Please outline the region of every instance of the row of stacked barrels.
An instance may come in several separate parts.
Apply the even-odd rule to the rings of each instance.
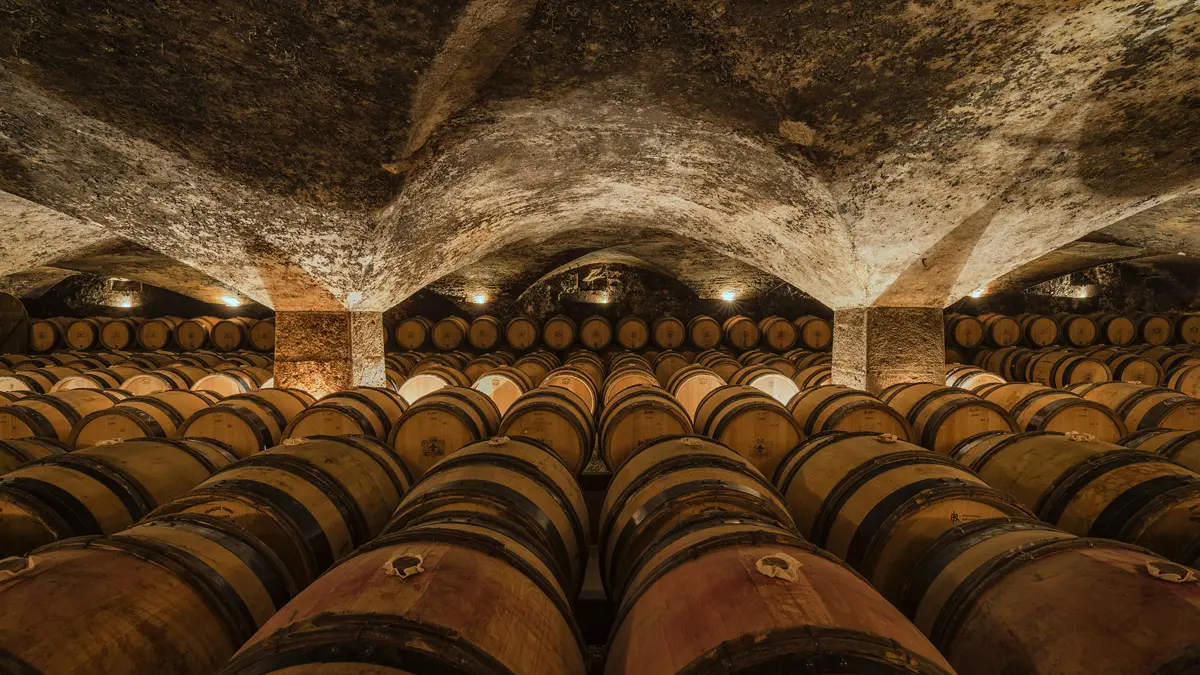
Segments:
[[[698,315],[686,321],[673,316],[662,316],[650,322],[633,315],[623,317],[614,324],[603,316],[593,315],[578,322],[564,315],[556,315],[541,323],[529,316],[519,316],[503,321],[487,315],[468,320],[458,316],[451,316],[435,322],[420,316],[403,319],[388,329],[389,334],[401,350],[414,351],[433,347],[444,352],[468,348],[487,352],[503,347],[522,353],[540,345],[557,352],[579,347],[599,351],[611,348],[637,351],[648,347],[664,350],[676,350],[687,347],[703,350],[723,346],[740,352],[760,348],[783,352],[799,347],[811,351],[828,350],[832,342],[832,325],[827,319],[808,315],[792,320],[772,315],[757,321],[742,315],[732,316],[722,321],[708,315]]]
[[[1002,348],[1020,345],[1035,348],[1045,348],[1057,345],[1080,348],[1102,345],[1121,347],[1142,344],[1153,346],[1175,345],[1200,345],[1200,314],[1180,313],[1161,314],[1139,313],[1124,315],[1109,313],[1078,314],[1062,313],[1048,315],[1028,313],[1010,316],[990,312],[976,316],[953,313],[945,316],[946,344],[953,349]]]
[[[1112,381],[1166,388],[1191,396],[1200,396],[1200,347],[1143,346],[1128,348],[1095,346],[1079,349],[1056,347],[1037,349],[1018,347],[978,350],[974,356],[971,364],[1011,382],[1037,383],[1059,388],[1080,384]],[[964,364],[951,362],[951,366]]]
[[[1011,675],[1069,672],[1133,675],[1194,672],[1200,647],[1200,584],[1194,569],[1200,523],[1189,517],[1200,499],[1200,434],[1168,430],[1122,447],[1080,433],[1020,432],[1006,410],[961,387],[898,384],[878,398],[825,384],[801,392],[813,398],[790,415],[760,415],[780,403],[751,387],[725,384],[698,405],[695,433],[658,434],[623,454],[607,452],[613,474],[598,515],[599,577],[617,612],[601,670],[609,675],[721,672],[893,673]],[[573,605],[582,584],[591,536],[570,433],[525,436],[556,403],[521,409],[522,400],[583,401],[566,387],[542,382],[503,412],[476,388],[451,387],[423,396],[392,421],[390,443],[373,434],[296,436],[244,455],[214,438],[125,440],[35,460],[0,478],[0,543],[25,542],[0,564],[0,648],[14,672],[238,674],[510,672],[584,675],[589,665]],[[652,371],[641,356],[626,353],[607,361],[579,351],[553,370],[573,369],[587,379],[598,361],[607,381]],[[352,426],[368,416],[368,389],[306,407],[328,406],[334,418]],[[471,420],[474,433],[455,448],[430,413]],[[659,387],[646,380],[614,392],[614,398]]]
[[[275,344],[275,323],[273,318],[257,320],[247,317],[218,318],[212,317],[181,318],[168,316],[148,319],[133,317],[114,318],[104,317],[73,318],[59,317],[31,320],[29,326],[29,352],[41,354],[57,350],[76,351],[108,350],[115,351],[178,349],[184,351],[196,351],[208,348],[223,352],[250,350],[272,352]]]

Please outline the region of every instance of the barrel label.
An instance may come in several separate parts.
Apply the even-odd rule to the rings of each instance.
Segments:
[[[445,440],[437,437],[432,437],[421,440],[422,454],[427,457],[440,457],[445,454],[446,446]]]

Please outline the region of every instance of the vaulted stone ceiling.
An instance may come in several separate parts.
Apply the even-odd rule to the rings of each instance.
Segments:
[[[1200,195],[1200,15],[1191,1],[854,2],[812,3],[771,0],[445,0],[337,3],[6,0],[0,36],[0,273],[14,283],[65,257],[90,271],[119,261],[91,251],[131,245],[175,263],[158,267],[176,289],[204,281],[279,309],[388,308],[428,284],[452,289],[485,276],[514,290],[581,256],[607,250],[658,265],[699,289],[725,285],[732,276],[785,280],[831,306],[943,305],[1003,277],[1034,280],[1051,268],[1162,254],[1200,256],[1196,223]],[[681,258],[718,261],[709,272],[663,264]],[[1067,264],[1075,245],[1091,248]]]

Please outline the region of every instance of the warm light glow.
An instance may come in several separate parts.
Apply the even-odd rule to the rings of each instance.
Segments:
[[[473,296],[472,300],[474,304],[485,304],[488,299],[486,295],[482,294],[478,294]]]
[[[364,295],[360,292],[351,292],[347,297],[347,303],[348,307],[353,307],[362,301]]]
[[[235,297],[229,296],[225,296],[221,298],[221,299],[224,304],[228,306],[235,307],[239,306],[242,304],[241,300]]]
[[[726,291],[721,294],[722,299],[726,302],[733,302],[736,298],[736,293],[733,291]]]
[[[123,308],[129,308],[133,307],[133,301],[131,297],[127,296],[119,299],[116,306]]]
[[[981,287],[973,291],[968,295],[973,298],[981,298],[986,292],[986,288]]]
[[[601,304],[609,304],[609,297],[607,293],[605,293],[600,295],[598,302]]]

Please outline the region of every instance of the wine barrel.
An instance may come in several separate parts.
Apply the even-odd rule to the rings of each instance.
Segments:
[[[500,323],[495,317],[485,315],[473,318],[467,333],[467,340],[473,348],[486,351],[496,348],[500,341],[502,329]]]
[[[0,367],[11,368],[20,364],[33,362],[33,357],[22,354],[0,354]]]
[[[721,343],[722,331],[720,323],[709,315],[697,315],[688,321],[686,328],[687,337],[693,345],[702,350],[713,349]]]
[[[57,317],[44,319],[31,319],[29,325],[29,334],[28,345],[31,352],[38,353],[50,352],[64,343],[65,332],[71,320],[66,318]]]
[[[166,366],[176,361],[176,355],[165,352],[143,352],[132,356],[129,360],[121,365],[140,368],[144,370],[151,370]]]
[[[1060,333],[1058,326],[1052,318],[1044,315],[1029,313],[1023,313],[1014,317],[1020,327],[1023,340],[1028,344],[1038,348],[1044,348],[1055,344],[1059,341]]]
[[[935,540],[910,576],[898,605],[963,675],[1012,675],[1016,673],[1087,673],[1091,675],[1146,675],[1188,672],[1194,668],[1197,637],[1200,633],[1200,587],[1193,572],[1146,551],[1113,541],[1075,537],[1041,522],[1012,518],[980,520],[963,524]]]
[[[764,392],[782,404],[787,404],[800,390],[799,386],[789,377],[770,367],[753,365],[740,369],[729,380],[729,385],[746,385]]]
[[[66,453],[71,451],[70,447],[61,441],[53,438],[45,438],[32,437],[18,439],[0,440],[0,476],[15,470],[25,464],[42,458]]]
[[[642,564],[618,610],[604,674],[673,675],[681,673],[847,673],[950,675],[954,670],[921,633],[867,583],[842,562],[778,525],[713,517],[670,532]]]
[[[559,367],[559,360],[550,358],[549,352],[535,351],[524,356],[515,362],[513,367],[523,372],[538,386],[543,382],[550,372]]]
[[[798,330],[795,324],[781,317],[772,315],[764,318],[757,322],[763,344],[778,352],[783,352],[792,348],[798,341]]]
[[[433,322],[423,316],[416,316],[401,320],[396,326],[393,333],[396,344],[403,350],[416,350],[422,348],[429,342],[433,328]]]
[[[645,355],[628,351],[613,354],[609,360],[609,367],[610,373],[614,373],[620,370],[628,368],[635,368],[643,370],[647,372],[652,372],[652,368],[651,363]]]
[[[1170,320],[1162,316],[1146,313],[1136,313],[1128,317],[1134,322],[1136,329],[1137,341],[1156,346],[1164,345],[1172,340],[1172,326]]]
[[[388,442],[400,455],[411,474],[419,479],[431,466],[467,445],[495,436],[502,417],[492,400],[481,392],[466,387],[448,387],[424,397],[409,407],[395,424]]]
[[[526,316],[517,316],[507,322],[505,329],[505,340],[508,346],[514,350],[520,352],[530,349],[538,342],[539,326],[535,320]]]
[[[25,391],[39,394],[48,393],[58,381],[66,377],[79,374],[80,370],[71,367],[57,366],[51,366],[37,369],[6,372],[0,371],[0,391],[8,392],[19,391]]]
[[[1108,365],[1112,372],[1112,379],[1118,381],[1139,383],[1154,386],[1160,386],[1166,378],[1163,366],[1154,360],[1132,353],[1119,351],[1111,349],[1100,349],[1089,352],[1090,357],[1101,361]]]
[[[558,388],[567,390],[579,398],[590,418],[594,416],[600,404],[600,395],[597,384],[590,374],[571,365],[567,365],[551,371],[542,381],[538,388]]]
[[[851,388],[838,385],[826,385],[803,390],[787,404],[787,408],[798,423],[802,435],[806,436],[825,431],[865,431],[891,434],[906,442],[912,441],[914,437],[912,429],[902,414],[871,394]]]
[[[833,330],[829,321],[815,316],[803,316],[798,318],[794,322],[798,329],[798,344],[807,350],[821,351],[829,348],[833,339]]]
[[[580,475],[586,467],[590,458],[595,433],[592,412],[583,399],[568,389],[552,385],[543,386],[523,394],[504,414],[496,434],[502,436],[527,438],[538,441],[553,451],[572,473]]]
[[[1122,419],[1105,405],[1087,400],[1071,392],[1053,389],[1040,385],[1017,383],[986,385],[975,390],[980,396],[1008,411],[1016,425],[1016,430],[1025,432],[1046,431],[1063,433],[1072,432],[1089,434],[1104,442],[1115,442],[1127,434],[1127,429]]]
[[[982,350],[978,352],[973,360],[973,365],[983,368],[1002,377],[1008,381],[1015,381],[1024,380],[1024,372],[1017,372],[1016,364],[1021,357],[1032,353],[1029,349],[1017,347],[1006,347],[993,350]]]
[[[211,327],[209,338],[214,349],[221,352],[231,352],[242,348],[248,342],[249,332],[255,323],[254,319],[242,316],[217,320]]]
[[[652,365],[656,379],[661,386],[665,386],[675,372],[689,365],[689,360],[680,353],[668,350],[660,353],[653,358]]]
[[[706,513],[733,513],[752,516],[790,528],[795,527],[786,506],[768,481],[751,462],[729,448],[708,438],[691,435],[658,438],[630,458],[613,476],[602,503],[598,519],[600,576],[609,598],[620,603],[636,563],[662,535],[681,521]]]
[[[977,437],[955,449],[954,459],[974,471],[990,485],[1013,496],[1040,519],[1076,535],[1112,538],[1148,548],[1170,559],[1193,567],[1200,563],[1200,524],[1191,515],[1200,511],[1200,475],[1160,455],[1093,440],[1088,436],[1036,432],[1019,434],[998,433]]]
[[[649,340],[649,328],[645,321],[638,317],[630,315],[619,320],[615,328],[615,340],[621,348],[629,350],[638,350],[644,348]]]
[[[506,518],[544,546],[550,553],[560,586],[575,594],[581,588],[588,559],[589,542],[588,515],[583,493],[574,475],[553,451],[539,442],[524,438],[499,437],[465,446],[455,454],[436,463],[404,498],[387,527],[387,532],[397,532],[428,517],[449,513],[479,513]]]
[[[585,372],[597,386],[602,382],[607,371],[605,360],[594,352],[582,349],[577,349],[568,353],[563,364]]]
[[[1002,377],[989,371],[973,366],[947,364],[946,369],[946,386],[957,387],[973,391],[984,385],[991,384],[1000,384],[1008,382]]]
[[[215,405],[203,409],[190,416],[178,430],[177,436],[181,438],[210,438],[221,442],[239,457],[244,458],[279,444],[288,425],[294,418],[314,402],[314,398],[308,393],[298,389],[267,389],[254,392],[234,395],[223,399]]]
[[[947,342],[958,347],[970,349],[978,346],[984,341],[984,326],[976,317],[960,314],[949,314],[945,320],[945,334]]]
[[[218,322],[218,318],[205,316],[181,320],[174,330],[174,341],[179,348],[186,351],[200,350],[209,342],[212,330]]]
[[[593,315],[584,319],[579,326],[579,340],[581,344],[590,349],[599,351],[608,347],[613,339],[613,329],[608,319],[597,315]]]
[[[1100,331],[1095,321],[1088,317],[1069,313],[1059,313],[1051,316],[1059,328],[1060,341],[1065,345],[1080,348],[1092,345],[1100,338]]]
[[[985,313],[978,317],[983,327],[983,335],[984,343],[994,348],[1004,348],[1014,346],[1021,340],[1022,332],[1020,324],[1012,317],[995,313]]]
[[[254,349],[261,352],[273,352],[275,345],[275,322],[273,318],[269,318],[255,321],[249,331],[247,341],[249,346]]]
[[[1065,387],[1069,384],[1110,381],[1114,378],[1111,369],[1101,361],[1070,352],[1062,351],[1050,351],[1036,354],[1030,358],[1026,371],[1025,381],[1036,382],[1058,388]]]
[[[1102,313],[1094,313],[1087,315],[1097,326],[1098,342],[1116,346],[1125,346],[1134,343],[1137,338],[1137,327],[1130,319],[1116,314]]]
[[[680,319],[670,316],[666,316],[656,319],[651,326],[651,336],[655,345],[664,350],[676,350],[682,345],[689,334],[684,324]]]
[[[451,515],[429,520],[404,531],[379,538],[362,547],[298,595],[284,610],[270,619],[221,672],[225,675],[309,675],[341,673],[431,673],[496,672],[547,675],[584,675],[583,641],[572,618],[570,600],[546,565],[543,548],[503,520]],[[462,583],[467,576],[487,583]],[[336,654],[337,664],[331,664],[329,654]]]
[[[451,367],[439,365],[433,365],[412,374],[403,382],[398,391],[399,394],[410,406],[424,397],[448,387],[469,387],[472,383],[465,373]]]
[[[913,441],[924,448],[946,455],[965,440],[982,433],[993,431],[1017,432],[1016,424],[1005,409],[972,393],[958,388],[926,383],[892,385],[881,392],[879,398],[904,416],[914,432]]]
[[[620,370],[614,370],[606,379],[601,394],[601,410],[607,409],[616,396],[629,389],[642,387],[653,388],[661,388],[657,379],[651,372],[634,368],[629,368]]]
[[[1200,344],[1200,314],[1179,313],[1170,315],[1169,320],[1172,324],[1172,334],[1174,339],[1179,343],[1185,345],[1193,345]]]
[[[67,442],[78,450],[115,441],[151,438],[160,439],[174,437],[186,420],[200,410],[217,402],[220,397],[210,392],[195,392],[184,390],[174,390],[127,398],[111,406],[86,415],[72,427]],[[88,392],[110,394],[114,392]]]
[[[961,364],[966,362],[966,359],[960,351],[948,348],[944,350],[944,359],[946,364]]]
[[[137,342],[137,331],[142,319],[126,317],[111,319],[105,322],[100,328],[99,342],[106,349],[117,351],[127,350],[135,346]]]
[[[668,392],[656,386],[634,386],[621,391],[607,401],[598,422],[598,451],[611,471],[616,471],[637,451],[660,436],[692,433],[692,417]]]
[[[181,513],[199,513],[227,520],[257,537],[280,558],[299,587],[306,587],[326,569],[381,532],[413,481],[394,452],[388,445],[366,436],[340,436],[336,437],[312,437],[271,449],[221,470],[191,490],[158,508],[151,517]]]
[[[1167,429],[1148,429],[1134,433],[1120,440],[1120,444],[1129,448],[1155,453],[1179,463],[1193,471],[1200,471],[1200,431],[1183,431]]]
[[[805,539],[839,557],[866,577],[887,598],[894,601],[925,550],[937,538],[962,522],[999,517],[1032,517],[1014,498],[993,488],[949,458],[928,452],[913,444],[896,441],[894,437],[866,432],[830,432],[811,437],[795,448],[781,464],[774,480]]]
[[[68,537],[116,533],[136,523],[162,503],[190,489],[236,460],[235,456],[216,442],[206,439],[169,440],[153,439],[106,445],[43,458],[0,477],[0,556],[25,554],[39,546]]]
[[[438,321],[434,325],[431,332],[431,339],[434,346],[444,351],[452,351],[458,349],[466,340],[471,326],[464,318],[457,316],[449,316]]]
[[[1192,398],[1172,389],[1120,382],[1097,383],[1073,385],[1070,390],[1086,399],[1104,405],[1111,409],[1121,418],[1130,432],[1155,428],[1166,428],[1184,430],[1200,430],[1200,399]]]
[[[1166,386],[1185,395],[1192,397],[1200,397],[1200,365],[1186,365],[1172,370],[1166,380]],[[1144,384],[1153,384],[1148,381]]]
[[[272,370],[256,367],[244,367],[225,370],[205,375],[194,382],[190,389],[196,391],[211,391],[224,397],[257,391],[269,383],[273,383],[274,374]]]
[[[521,370],[510,366],[501,366],[485,373],[473,384],[472,388],[483,393],[489,397],[495,405],[500,415],[503,416],[516,400],[535,387],[533,380]]]
[[[703,399],[714,390],[727,384],[725,380],[711,370],[701,365],[689,365],[675,372],[667,383],[666,388],[687,413],[690,419],[694,419],[696,410]]]
[[[80,389],[118,389],[125,380],[145,372],[141,369],[119,365],[106,368],[93,369],[59,379],[50,389],[51,393],[61,391]]]
[[[169,316],[147,319],[137,328],[137,342],[143,348],[150,351],[161,350],[171,345],[174,337],[175,330],[183,319]]]
[[[756,323],[751,319],[742,315],[735,315],[725,320],[722,325],[722,329],[725,342],[737,351],[743,351],[754,348],[758,344],[760,337],[760,332]]]
[[[189,365],[174,365],[131,376],[121,383],[120,388],[139,396],[173,390],[188,390],[199,380],[211,372],[206,368]]]
[[[486,372],[495,368],[507,365],[501,358],[493,354],[484,354],[473,359],[465,366],[463,367],[462,371],[469,381],[473,382],[477,380]]]
[[[8,672],[35,673],[101,673],[119,675],[159,672],[177,675],[207,675],[215,672],[261,623],[282,607],[297,589],[283,566],[259,541],[231,524],[203,516],[191,514],[157,519],[111,536],[68,540],[41,549],[28,558],[14,558],[1,564],[0,575],[9,579],[0,590],[3,604],[10,609],[0,621],[0,636]],[[62,631],[67,631],[78,642],[62,645]],[[60,593],[70,597],[70,602],[45,602]]]
[[[832,383],[832,366],[825,364],[812,366],[798,370],[793,379],[798,388],[802,390],[812,387],[827,385]]]
[[[1158,359],[1157,363],[1168,373],[1176,369],[1186,366],[1200,365],[1200,352],[1195,353],[1183,352],[1178,352]]]
[[[364,435],[381,440],[388,439],[398,421],[410,406],[401,394],[380,387],[360,387],[327,395],[295,415],[283,431],[283,439],[293,439],[314,436]]]
[[[267,355],[246,351],[238,352],[224,355],[225,362],[242,367],[273,368],[274,364],[274,359]]]
[[[784,406],[769,395],[752,387],[740,385],[730,385],[714,390],[700,402],[695,414],[695,430],[726,445],[748,460],[765,475],[772,475],[781,458],[804,437],[799,425]]]
[[[71,390],[42,395],[28,396],[0,408],[0,439],[11,439],[35,437],[51,438],[65,442],[70,436],[72,428],[88,415],[109,408],[128,397],[127,393],[121,391]]]

